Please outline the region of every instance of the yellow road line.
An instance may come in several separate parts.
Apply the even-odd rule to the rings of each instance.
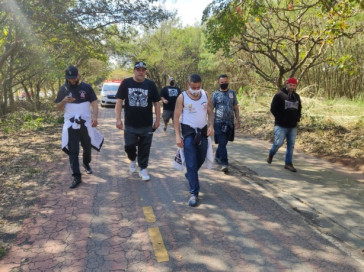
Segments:
[[[148,228],[149,235],[152,243],[157,262],[165,262],[169,261],[169,257],[163,241],[162,236],[158,227],[154,227],[152,228]],[[145,206],[144,208],[143,206],[143,211],[145,218],[148,223],[152,223],[156,222],[156,218],[154,214],[153,209],[151,206]]]
[[[144,208],[143,206],[143,211],[145,218],[148,223],[152,223],[156,222],[156,218],[154,214],[153,210],[151,206],[145,206]]]
[[[168,253],[166,249],[160,232],[158,227],[153,227],[155,228],[149,228],[148,230],[153,246],[157,262],[165,262],[169,261],[169,258]]]

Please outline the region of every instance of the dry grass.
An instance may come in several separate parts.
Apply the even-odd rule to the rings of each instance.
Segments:
[[[360,101],[314,99],[310,98],[301,97],[303,107],[302,118],[299,127],[296,143],[297,149],[326,159],[333,162],[340,162],[356,170],[360,170],[364,172],[364,102]],[[249,96],[238,95],[241,108],[242,131],[263,139],[273,141],[273,133],[274,119],[270,112],[270,105],[273,94],[266,94],[258,96]]]

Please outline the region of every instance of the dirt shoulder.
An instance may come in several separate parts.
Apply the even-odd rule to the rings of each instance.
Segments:
[[[295,149],[300,152],[313,155],[333,163],[337,163],[354,170],[364,173],[364,127],[358,126],[350,128],[346,128],[328,123],[329,124],[311,124],[307,122],[301,122],[298,128],[296,140]],[[259,139],[268,141],[272,143],[274,139],[273,128],[274,130],[274,120],[270,113],[262,112],[249,112],[240,117],[242,122],[241,128],[236,132],[242,135],[247,134],[255,137]]]
[[[30,216],[32,210],[41,200],[42,193],[50,188],[54,185],[54,181],[47,178],[50,171],[57,171],[58,162],[61,155],[60,145],[61,125],[52,125],[46,127],[40,131],[22,131],[18,133],[5,134],[0,131],[0,215],[0,257],[11,246],[22,226],[22,221]]]

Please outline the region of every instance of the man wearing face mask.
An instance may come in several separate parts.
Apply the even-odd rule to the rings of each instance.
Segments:
[[[301,105],[300,96],[296,93],[297,81],[295,78],[289,78],[286,82],[285,87],[276,94],[273,99],[271,105],[271,112],[275,118],[274,133],[275,137],[274,142],[268,154],[267,162],[271,165],[274,156],[278,150],[283,144],[285,139],[287,139],[287,148],[285,158],[285,164],[284,168],[293,172],[297,171],[292,162],[296,135],[297,131],[297,124],[300,120],[301,116]]]
[[[100,151],[103,141],[103,137],[95,128],[98,124],[98,107],[96,94],[90,85],[80,81],[79,78],[78,69],[74,66],[69,66],[65,71],[66,82],[59,90],[56,100],[56,109],[65,111],[64,118],[64,123],[62,133],[62,150],[69,155],[69,159],[72,172],[73,180],[70,186],[71,189],[76,188],[81,182],[81,174],[79,164],[79,144],[81,143],[83,150],[83,165],[87,174],[91,174],[92,170],[90,166],[91,158],[91,147],[99,151]]]
[[[215,156],[215,160],[221,165],[221,171],[226,172],[228,171],[228,156],[226,147],[229,140],[233,142],[235,128],[240,128],[240,122],[238,102],[234,91],[228,88],[229,83],[227,75],[223,74],[218,77],[219,90],[215,91],[212,96],[212,104],[215,109],[214,129],[215,133],[214,138],[215,142],[218,146]],[[236,121],[234,125],[234,114]]]
[[[176,136],[176,142],[177,146],[184,149],[184,154],[187,171],[185,175],[189,183],[189,188],[190,197],[188,203],[191,207],[197,205],[200,188],[198,175],[198,171],[204,162],[206,158],[208,146],[208,136],[213,135],[213,119],[214,119],[212,106],[207,92],[201,89],[202,80],[198,74],[193,74],[189,76],[188,83],[188,90],[183,92],[178,96],[175,109],[174,118],[174,125]]]
[[[175,82],[173,77],[169,77],[169,85],[164,87],[161,91],[161,99],[163,103],[163,112],[162,117],[164,121],[165,127],[164,126],[164,131],[166,131],[169,121],[172,117],[173,122],[173,118],[176,101],[178,96],[181,92],[179,88],[175,86]]]

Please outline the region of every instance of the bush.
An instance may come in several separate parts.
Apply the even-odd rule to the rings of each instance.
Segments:
[[[4,255],[5,257],[6,251],[2,243],[0,241],[0,260]]]
[[[17,112],[10,113],[3,117],[1,121],[1,128],[4,133],[13,133],[21,131],[38,131],[43,130],[45,126],[63,123],[62,113],[56,110],[54,104],[49,102],[42,103],[41,111],[34,112],[24,108],[20,108]]]

